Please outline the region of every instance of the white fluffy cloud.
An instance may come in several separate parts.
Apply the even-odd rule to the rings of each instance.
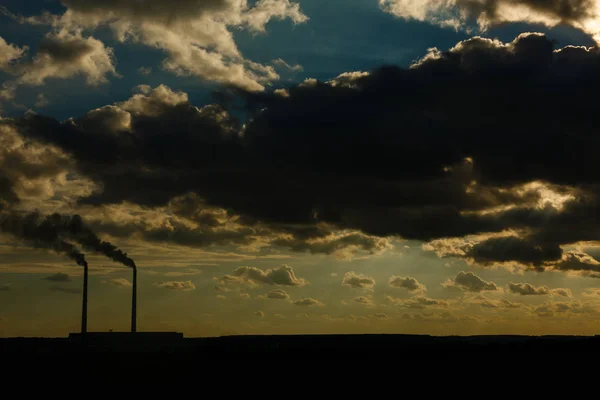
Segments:
[[[265,27],[268,22],[275,19],[281,20],[288,19],[297,24],[309,20],[301,11],[299,4],[288,0],[259,0],[251,4],[246,0],[184,0],[173,3],[157,0],[84,0],[62,0],[67,9],[64,14],[50,17],[27,18],[23,21],[51,23],[55,29],[77,32],[83,29],[110,28],[120,42],[129,41],[162,50],[167,55],[162,64],[163,68],[178,75],[192,75],[204,80],[233,85],[254,91],[263,90],[266,83],[279,77],[273,67],[253,62],[244,58],[236,45],[232,30],[236,28],[246,29],[257,33],[265,32]]]

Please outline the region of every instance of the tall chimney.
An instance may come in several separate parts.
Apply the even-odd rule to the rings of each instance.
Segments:
[[[81,333],[83,336],[87,331],[87,313],[88,291],[88,264],[84,265],[83,288],[83,295],[82,310]]]
[[[133,270],[133,277],[132,298],[132,304],[131,325],[131,331],[132,333],[136,332],[136,308],[137,276],[137,270],[135,267]]]

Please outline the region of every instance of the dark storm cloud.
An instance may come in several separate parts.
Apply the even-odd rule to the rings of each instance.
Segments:
[[[587,18],[594,16],[593,12],[595,4],[595,0],[486,0],[482,1],[478,0],[457,0],[457,5],[467,11],[470,17],[478,18],[484,13],[487,19],[493,22],[502,22],[503,20],[499,18],[498,9],[502,6],[527,6],[531,9],[552,17],[568,22],[580,21]]]
[[[307,250],[306,242],[326,253],[339,247],[355,245],[367,250],[378,247],[377,242],[358,235],[322,246],[320,223],[377,237],[394,236],[423,241],[510,229],[527,230],[528,236],[517,239],[492,239],[474,247],[469,256],[485,264],[514,260],[538,268],[546,262],[561,260],[560,245],[599,238],[597,217],[600,171],[595,151],[600,143],[593,99],[600,88],[600,51],[572,46],[557,51],[551,39],[539,34],[523,34],[509,44],[475,37],[445,52],[432,52],[408,69],[386,65],[367,74],[349,74],[328,83],[313,81],[288,89],[289,96],[231,91],[229,104],[223,91],[219,97],[223,104],[195,108],[184,95],[162,86],[142,93],[123,103],[90,112],[86,116],[62,122],[31,113],[14,123],[25,136],[58,145],[76,158],[80,171],[100,183],[104,190],[81,201],[88,204],[108,204],[129,201],[145,206],[164,206],[175,197],[194,193],[202,200],[201,207],[219,207],[240,217],[238,224],[248,227],[263,226],[283,234],[277,243],[293,250]],[[540,207],[541,192],[520,186],[538,180],[557,193],[572,193],[575,198],[560,209],[552,206]],[[243,124],[229,113],[241,98],[250,117]]]
[[[515,261],[527,265],[532,265],[539,268],[545,262],[561,260],[562,254],[562,250],[559,246],[554,244],[550,245],[533,243],[527,240],[511,236],[509,237],[492,238],[477,244],[467,253],[467,257],[471,258],[480,264],[487,265],[499,262],[504,262]]]
[[[39,45],[38,53],[41,55],[48,56],[58,63],[71,63],[84,56],[93,52],[94,48],[91,44],[81,39],[74,39],[62,41],[54,37],[47,37],[42,39]]]
[[[493,26],[509,22],[519,22],[537,24],[542,23],[548,26],[570,25],[584,31],[594,37],[596,41],[600,40],[600,34],[597,23],[600,17],[600,4],[595,0],[421,0],[417,1],[395,0],[378,0],[383,10],[402,18],[426,21],[446,27],[465,28],[470,31],[478,29],[484,31]]]

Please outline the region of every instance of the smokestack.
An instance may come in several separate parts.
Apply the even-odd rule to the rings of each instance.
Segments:
[[[131,325],[131,331],[132,333],[136,332],[136,311],[137,281],[137,269],[133,267],[133,276],[132,297],[132,304]]]
[[[88,290],[88,266],[86,263],[84,266],[83,289],[83,298],[82,309],[81,334],[84,335],[87,331],[87,312]]]

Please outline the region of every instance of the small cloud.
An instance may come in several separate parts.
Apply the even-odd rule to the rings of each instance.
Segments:
[[[600,288],[592,288],[588,290],[587,290],[581,294],[585,297],[591,297],[595,298],[600,297]]]
[[[280,314],[274,314],[274,317],[281,319],[285,319],[286,317],[284,315]]]
[[[418,282],[414,277],[391,276],[388,282],[388,285],[395,288],[403,288],[411,292],[422,292],[426,291],[426,286]]]
[[[420,296],[407,299],[400,299],[387,296],[386,299],[389,303],[402,307],[416,309],[422,309],[430,307],[448,307],[449,305],[448,301],[433,299],[429,298]]]
[[[320,306],[318,307],[324,306],[324,303],[312,298],[303,298],[292,303],[298,306]]]
[[[44,278],[43,279],[48,281],[55,282],[71,282],[71,280],[70,276],[66,273],[58,273],[51,275]]]
[[[227,298],[227,297],[223,295],[216,295],[216,298],[222,300],[228,299]]]
[[[240,298],[246,299],[250,299],[250,295],[247,293],[242,293],[238,296],[240,296]]]
[[[272,61],[273,64],[279,67],[288,69],[289,70],[297,72],[303,71],[303,67],[299,64],[293,65],[291,65],[282,59],[278,58]]]
[[[353,299],[354,302],[368,306],[373,306],[376,304],[375,303],[371,296],[360,296]]]
[[[124,278],[115,278],[107,281],[103,281],[103,283],[111,284],[111,285],[119,287],[131,287],[132,285],[132,283],[128,280]]]
[[[243,266],[238,268],[231,273],[220,278],[221,283],[244,283],[252,285],[256,285],[261,283],[270,285],[283,286],[296,286],[300,287],[309,284],[306,280],[296,276],[293,268],[287,265],[282,265],[280,268],[262,270],[258,268],[254,267]]]
[[[448,288],[458,288],[470,292],[497,291],[498,289],[497,285],[493,282],[488,282],[484,280],[472,272],[468,272],[460,271],[453,280],[448,280],[441,285]]]
[[[342,282],[342,286],[347,286],[353,288],[360,288],[372,290],[376,282],[375,282],[374,278],[366,276],[362,274],[358,274],[353,271],[350,271],[345,274]]]
[[[334,273],[329,274],[331,275],[329,276],[334,277],[338,276],[338,274],[334,272]]]
[[[222,292],[229,292],[232,291],[228,288],[217,285],[214,288],[215,291]]]
[[[156,287],[168,289],[176,291],[188,291],[197,289],[193,282],[189,281],[173,281],[169,282],[157,283],[155,285]]]
[[[309,317],[308,314],[304,313],[300,313],[296,315],[297,318],[306,319],[310,318]]]
[[[264,312],[259,310],[260,311],[256,311],[254,314],[259,317],[261,317],[261,318],[265,316],[265,313]]]
[[[279,289],[273,289],[275,290],[271,290],[267,295],[267,298],[272,299],[281,299],[285,300],[289,298],[289,297],[288,293],[283,290]]]
[[[202,273],[202,271],[198,269],[192,268],[190,268],[184,271],[176,271],[168,272],[163,275],[166,277],[177,277],[192,276],[197,275]]]
[[[152,69],[151,67],[147,67],[143,66],[138,69],[138,73],[141,75],[146,76],[150,75],[152,73]]]
[[[551,289],[551,293],[553,296],[572,297],[572,292],[570,289],[562,288],[558,288],[554,289]]]
[[[35,107],[39,108],[43,108],[49,105],[49,102],[44,93],[39,93],[36,100],[35,105]]]
[[[528,283],[514,283],[512,282],[508,284],[508,290],[512,293],[524,296],[531,295],[546,295],[550,294],[550,290],[545,286],[536,287]]]
[[[377,313],[372,316],[375,318],[376,318],[380,319],[385,320],[389,319],[389,316],[387,314],[383,313]]]
[[[143,94],[150,94],[152,91],[152,87],[148,85],[144,84],[142,84],[135,87],[134,90]]]
[[[60,292],[70,294],[81,294],[81,289],[75,288],[71,288],[59,286],[52,286],[54,287],[50,287],[50,291],[55,292]]]
[[[278,88],[280,89],[275,89],[273,93],[276,95],[286,98],[290,97],[290,94],[288,89],[282,88]]]

